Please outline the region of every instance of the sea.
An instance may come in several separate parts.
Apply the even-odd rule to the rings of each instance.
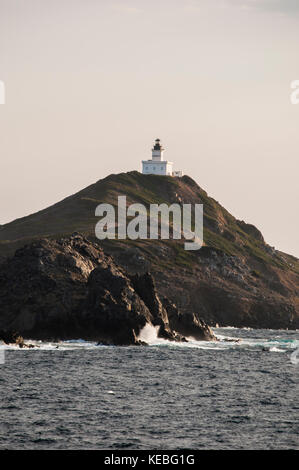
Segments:
[[[148,324],[139,336],[150,345],[146,346],[119,347],[99,345],[81,340],[50,343],[31,341],[36,347],[29,350],[0,344],[0,449],[87,449],[165,450],[202,449],[299,449],[299,412],[298,389],[299,365],[299,331],[213,328],[219,342],[198,342],[191,339],[188,343],[174,343],[158,338],[156,329]]]

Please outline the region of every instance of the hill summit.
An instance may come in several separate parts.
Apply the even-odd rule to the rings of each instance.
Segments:
[[[159,295],[166,296],[178,306],[182,312],[196,311],[208,324],[215,325],[266,328],[299,328],[298,295],[299,263],[296,258],[276,250],[266,243],[261,233],[255,226],[236,219],[224,208],[204,191],[194,180],[187,176],[179,178],[155,175],[145,175],[134,171],[129,173],[113,174],[47,208],[36,213],[16,220],[0,227],[0,254],[3,258],[13,255],[16,249],[41,238],[58,239],[63,236],[69,236],[74,232],[80,232],[91,241],[98,244],[108,254],[113,256],[117,263],[133,275],[150,271],[154,278]],[[126,195],[127,204],[140,203],[147,207],[151,204],[203,204],[204,216],[204,245],[199,251],[184,251],[183,240],[108,240],[100,241],[95,238],[95,225],[99,219],[95,215],[95,209],[99,203],[109,203],[117,207],[118,195]]]

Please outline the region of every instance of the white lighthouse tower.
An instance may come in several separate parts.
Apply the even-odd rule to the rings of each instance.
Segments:
[[[146,160],[142,160],[142,173],[144,174],[167,175],[172,176],[173,172],[172,167],[173,169],[173,163],[169,161],[164,160],[163,156],[164,150],[160,142],[160,139],[156,139],[154,145],[152,149],[152,159]]]

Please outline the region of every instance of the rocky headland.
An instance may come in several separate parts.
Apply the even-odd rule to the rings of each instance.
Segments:
[[[185,336],[192,336],[197,339],[214,340],[215,338],[210,328],[194,313],[185,316],[183,321],[177,308],[167,298],[159,299],[153,278],[149,273],[130,275],[97,245],[89,241],[77,232],[69,237],[56,240],[43,239],[18,249],[13,257],[6,260],[0,265],[0,338],[7,343],[14,343],[26,348],[23,338],[50,340],[82,339],[96,341],[103,344],[126,345],[136,345],[143,344],[138,338],[139,333],[146,324],[159,327],[159,336],[172,341],[186,341]]]
[[[135,171],[109,176],[41,211],[0,226],[0,330],[3,325],[15,328],[29,337],[79,337],[84,330],[86,336],[110,342],[113,321],[123,325],[124,331],[117,342],[133,343],[145,321],[160,325],[160,334],[174,335],[173,330],[186,337],[191,331],[197,338],[206,337],[201,324],[241,327],[285,329],[299,329],[299,260],[268,245],[260,231],[253,225],[237,219],[187,175],[180,178],[140,174]],[[126,195],[127,205],[141,202],[147,209],[150,204],[204,204],[204,246],[198,251],[185,251],[183,240],[96,240],[95,227],[99,219],[95,214],[95,209],[99,203],[108,203],[116,207],[118,195]],[[80,232],[83,237],[71,237],[72,232]],[[105,332],[101,338],[99,330]]]

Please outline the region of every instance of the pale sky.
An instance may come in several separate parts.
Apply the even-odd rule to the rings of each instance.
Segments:
[[[150,158],[153,141],[159,136],[165,148],[165,158],[171,160],[235,216],[257,226],[271,246],[298,256],[298,199],[299,105],[290,104],[291,82],[299,78],[299,0],[0,0],[0,79],[6,83],[6,105],[0,105],[1,206],[0,224],[42,209],[112,173],[141,169],[140,160]]]

